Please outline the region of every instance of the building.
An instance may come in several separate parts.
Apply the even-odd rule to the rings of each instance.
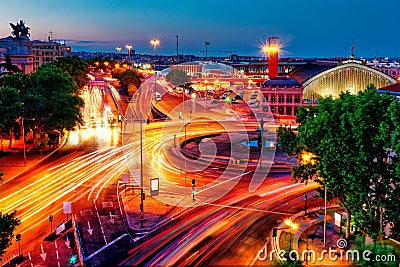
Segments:
[[[33,67],[33,71],[35,71],[43,64],[47,65],[61,57],[70,56],[71,52],[71,48],[70,47],[55,41],[49,39],[49,41],[45,42],[37,40],[32,41],[32,52],[34,56]]]
[[[9,35],[8,37],[0,39],[0,62],[4,64],[6,55],[10,57],[12,64],[16,66],[24,73],[29,73],[33,71],[33,65],[34,57],[32,53],[32,44],[27,36],[23,36],[19,38],[15,38]],[[0,73],[4,70],[0,69]]]
[[[10,57],[12,64],[16,66],[24,73],[29,73],[37,70],[37,68],[44,64],[48,64],[56,60],[60,57],[69,56],[71,52],[71,48],[70,47],[50,39],[46,42],[35,40],[31,41],[29,37],[29,27],[26,27],[24,22],[22,20],[15,25],[11,23],[10,24],[13,30],[10,36],[0,39],[0,63],[4,63],[6,55]],[[4,71],[1,68],[0,71]]]

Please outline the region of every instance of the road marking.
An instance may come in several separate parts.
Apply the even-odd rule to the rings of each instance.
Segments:
[[[40,245],[41,249],[42,254],[41,252],[40,256],[41,256],[44,262],[46,259],[46,255],[48,254],[44,253],[42,242]]]
[[[100,249],[96,251],[84,259],[84,261],[86,261],[93,257],[99,253],[101,252],[108,247],[112,245],[116,242],[128,235],[128,233],[127,235],[126,233],[122,235],[116,239],[106,245]]]
[[[100,217],[95,201],[95,199],[92,199],[95,207],[96,213],[98,217],[99,222],[102,234],[103,234],[103,237],[106,244],[107,245],[108,243],[106,239],[106,238],[103,228]]]

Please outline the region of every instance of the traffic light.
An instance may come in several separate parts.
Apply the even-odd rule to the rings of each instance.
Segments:
[[[78,259],[77,255],[75,254],[73,254],[69,259],[69,264],[71,264],[72,265],[77,263]]]
[[[140,204],[140,211],[143,212],[143,204]]]
[[[192,179],[192,187],[196,186],[195,185],[195,179]]]
[[[278,229],[277,228],[273,228],[273,232],[272,236],[275,237],[277,237],[277,231]]]
[[[145,200],[145,193],[142,193],[142,200]]]

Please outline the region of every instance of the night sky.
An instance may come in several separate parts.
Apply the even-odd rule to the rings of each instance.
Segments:
[[[150,39],[157,38],[162,42],[157,50],[157,54],[172,55],[176,54],[176,35],[179,35],[179,53],[201,56],[205,49],[204,42],[210,42],[208,48],[209,56],[224,56],[235,50],[238,55],[261,56],[260,47],[270,36],[279,36],[282,44],[283,57],[332,57],[350,55],[353,42],[355,57],[400,57],[400,34],[398,33],[400,1],[396,0],[373,1],[369,0],[302,0],[271,1],[267,0],[232,1],[212,0],[193,1],[137,0],[116,0],[112,1],[74,0],[59,1],[51,0],[7,0],[0,3],[0,37],[7,37],[11,34],[10,22],[15,23],[22,19],[31,29],[31,39],[44,39],[52,30],[54,39],[63,40],[76,51],[116,51],[115,47],[131,43],[137,53],[152,53],[152,47],[149,43]],[[124,47],[122,53],[128,51]]]

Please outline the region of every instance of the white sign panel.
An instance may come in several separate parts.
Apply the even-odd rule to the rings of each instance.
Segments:
[[[152,178],[154,179],[150,179],[151,191],[151,196],[158,196],[159,194],[159,179],[157,178]]]
[[[126,183],[125,184],[129,182],[128,179],[128,174],[124,173],[123,175],[122,173],[122,183]]]
[[[334,214],[334,225],[338,227],[341,227],[342,219],[342,215],[336,212]]]
[[[63,210],[64,214],[68,214],[72,213],[72,209],[71,202],[63,202]]]
[[[60,225],[56,227],[56,235],[58,235],[62,233],[65,229],[65,224],[64,223],[60,224]]]

